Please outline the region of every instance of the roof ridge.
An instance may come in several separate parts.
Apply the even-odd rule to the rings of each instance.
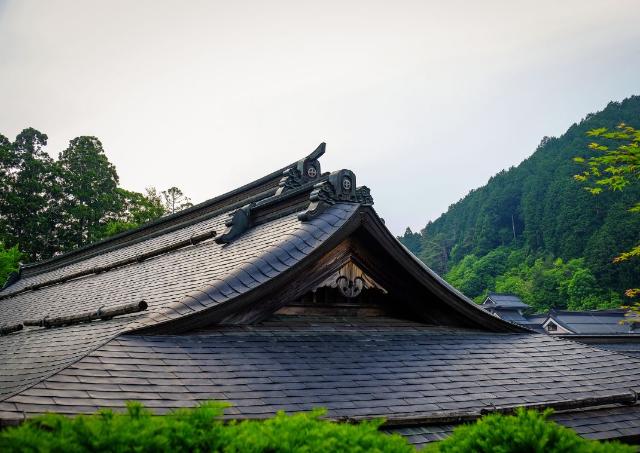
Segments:
[[[282,192],[279,188],[292,170],[305,168],[310,166],[314,166],[313,178],[321,176],[319,163],[317,159],[324,154],[326,145],[323,141],[312,153],[297,161],[270,173],[249,183],[200,203],[184,210],[155,219],[140,226],[39,262],[21,265],[18,271],[11,275],[2,289],[7,288],[21,278],[40,274],[107,251],[115,250],[139,241],[165,233],[175,227],[181,227],[201,219],[212,211],[219,212],[226,208],[233,209],[237,204],[252,198],[259,200],[273,195],[277,192]],[[305,183],[310,177],[305,178],[300,175],[293,175],[288,178]]]

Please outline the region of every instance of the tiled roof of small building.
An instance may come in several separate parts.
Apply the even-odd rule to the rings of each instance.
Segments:
[[[484,303],[485,304],[494,306],[498,308],[502,308],[523,309],[529,308],[529,306],[522,301],[518,296],[511,294],[489,293]]]
[[[572,311],[552,310],[549,314],[549,319],[568,330],[576,334],[587,335],[618,334],[640,334],[640,330],[633,329],[633,324],[624,321],[629,319],[625,317],[625,310],[612,310],[590,311],[578,312]]]

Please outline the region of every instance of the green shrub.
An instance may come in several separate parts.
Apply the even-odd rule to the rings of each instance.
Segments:
[[[606,443],[588,440],[580,437],[573,431],[546,419],[550,412],[541,413],[534,411],[521,409],[513,416],[494,414],[486,416],[473,424],[463,425],[456,428],[450,437],[442,441],[430,445],[424,450],[428,453],[465,453],[469,452],[514,453],[530,452],[559,453],[629,453],[637,451],[633,448],[616,442]]]
[[[341,424],[320,420],[321,410],[288,416],[282,413],[265,421],[247,421],[224,424],[219,419],[225,406],[218,403],[206,403],[195,409],[176,411],[166,416],[154,416],[138,403],[130,403],[125,414],[102,411],[97,414],[70,418],[55,414],[49,414],[28,420],[20,426],[0,432],[0,451],[5,452],[234,452],[405,452],[416,452],[400,435],[387,435],[377,431],[382,421],[367,422],[356,425]]]
[[[275,417],[261,421],[249,420],[224,424],[220,418],[226,405],[219,403],[205,403],[194,409],[181,409],[164,416],[154,416],[139,403],[128,403],[126,413],[115,413],[107,409],[96,414],[71,418],[56,414],[50,414],[30,419],[18,427],[0,431],[0,452],[141,452],[306,452],[389,452],[414,453],[415,449],[401,436],[383,434],[378,430],[383,420],[365,422],[355,425],[334,423],[320,419],[324,411],[320,410],[292,415],[278,413]],[[473,424],[458,427],[450,438],[428,446],[425,451],[429,453],[477,452],[514,453],[527,452],[628,453],[636,450],[618,443],[602,443],[582,439],[573,431],[546,420],[547,413],[520,410],[516,416],[490,415]]]

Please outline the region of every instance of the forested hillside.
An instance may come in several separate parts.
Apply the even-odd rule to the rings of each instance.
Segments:
[[[552,308],[587,309],[616,307],[624,302],[624,289],[637,285],[640,278],[640,265],[638,260],[612,264],[613,258],[636,243],[640,237],[640,214],[628,212],[629,208],[640,198],[640,181],[635,181],[622,191],[603,191],[598,197],[591,194],[572,176],[584,170],[572,159],[577,156],[590,157],[594,152],[587,147],[594,140],[586,135],[587,131],[601,127],[614,128],[621,123],[640,127],[640,96],[635,96],[618,103],[611,102],[603,111],[589,115],[578,124],[573,124],[562,137],[544,137],[535,152],[519,165],[499,172],[483,187],[473,190],[420,232],[415,233],[408,229],[400,239],[411,251],[465,294],[480,302],[488,291],[511,292],[519,295],[539,312]]]

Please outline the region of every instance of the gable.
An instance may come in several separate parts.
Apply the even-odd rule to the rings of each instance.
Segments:
[[[230,195],[201,204],[198,208],[119,237],[24,269],[19,279],[0,291],[0,326],[17,325],[27,320],[71,316],[144,301],[149,308],[144,312],[128,314],[107,321],[101,320],[57,328],[27,327],[20,331],[0,336],[0,362],[8,365],[0,370],[0,397],[8,397],[64,369],[115,337],[127,333],[162,334],[177,333],[219,325],[246,325],[264,320],[286,304],[299,299],[352,262],[367,276],[367,283],[385,290],[384,297],[408,319],[424,323],[477,328],[490,331],[524,331],[518,327],[489,315],[447,284],[401,246],[370,207],[372,200],[366,188],[356,186],[355,174],[347,170],[321,175],[316,152],[285,170],[279,180],[272,175]]]

